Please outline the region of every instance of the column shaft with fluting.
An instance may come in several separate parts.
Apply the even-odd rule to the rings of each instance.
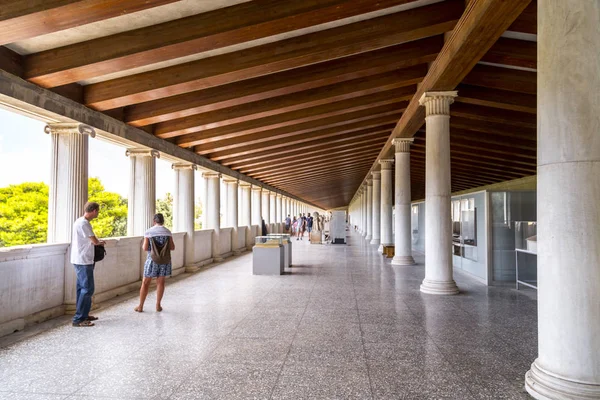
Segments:
[[[270,223],[270,192],[264,189],[262,191],[262,212],[261,219],[265,219],[264,220],[267,225]]]
[[[538,112],[537,175],[537,255],[538,356],[526,376],[526,389],[535,399],[600,399],[600,125],[600,1],[538,1],[538,82],[537,97]]]
[[[373,218],[373,182],[371,178],[367,178],[366,197],[366,234],[365,239],[369,242],[372,238],[372,232],[373,226],[372,222]]]
[[[156,158],[160,157],[160,153],[156,150],[140,149],[128,149],[126,155],[130,157],[131,162],[130,175],[130,189],[128,201],[128,236],[143,236],[146,231],[153,225],[153,219],[156,209]]]
[[[410,170],[410,146],[413,142],[413,138],[398,138],[393,141],[395,148],[396,171],[395,177],[395,254],[391,264],[395,265],[411,265],[415,264],[412,254],[411,199]]]
[[[76,123],[58,123],[45,126],[45,132],[51,135],[52,156],[51,163],[51,173],[49,189],[48,216],[48,230],[47,243],[71,242],[72,237],[72,229],[74,221],[82,215],[84,206],[88,198],[88,136],[95,137],[95,131],[89,126]]]
[[[449,130],[450,106],[457,94],[454,90],[446,92],[425,92],[420,100],[420,104],[426,107],[426,161],[425,228],[425,278],[421,286],[421,291],[425,293],[443,295],[458,294],[458,289],[453,278],[453,269],[451,249],[452,243],[451,207],[450,140]]]
[[[194,233],[195,209],[194,198],[195,192],[194,181],[195,165],[187,163],[176,163],[171,166],[174,171],[175,183],[173,201],[173,232],[186,232],[185,245],[185,253],[184,264],[191,264],[194,260]]]
[[[205,229],[212,229],[214,232],[212,239],[212,256],[215,261],[222,261],[222,258],[220,254],[219,240],[220,232],[220,174],[215,172],[206,172],[202,174],[206,181],[207,201],[205,212],[207,213],[207,225]]]
[[[252,213],[252,222],[251,220],[252,225],[256,225],[261,226],[262,200],[262,188],[258,186],[252,186],[251,190],[252,196],[252,207],[251,205]]]
[[[393,215],[392,210],[393,205],[392,184],[392,172],[393,160],[389,159],[380,159],[381,171],[381,219],[380,217],[381,235],[379,252],[383,252],[383,246],[389,246],[393,245],[392,222]]]
[[[372,202],[372,238],[369,244],[375,245],[380,245],[381,225],[381,171],[373,171],[372,174],[373,183]]]
[[[269,214],[269,223],[273,224],[277,222],[277,218],[276,213],[277,212],[276,205],[276,197],[278,195],[274,192],[270,192],[269,201],[269,209],[270,213]]]

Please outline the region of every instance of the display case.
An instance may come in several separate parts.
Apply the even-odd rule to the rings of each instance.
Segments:
[[[532,288],[537,289],[537,223],[533,221],[515,221],[515,248],[516,280],[516,288],[518,291],[520,285],[524,285]]]
[[[471,197],[454,200],[452,202],[451,214],[452,220],[452,254],[456,256],[469,259],[469,260],[478,261],[477,240],[477,210],[475,206],[475,199]]]
[[[290,268],[292,265],[292,243],[290,234],[281,234],[274,233],[266,235],[269,237],[282,237],[282,243],[284,247],[284,268]]]
[[[284,273],[285,264],[284,238],[280,235],[275,236],[257,236],[255,239],[255,244],[253,248],[253,275],[280,275]]]

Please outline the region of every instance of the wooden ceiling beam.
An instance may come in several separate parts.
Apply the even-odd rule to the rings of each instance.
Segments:
[[[519,158],[519,159],[501,154],[492,153],[488,151],[480,150],[475,153],[470,149],[464,149],[457,146],[451,147],[451,158],[455,155],[469,156],[480,161],[493,165],[501,166],[510,165],[514,167],[519,167],[525,170],[531,170],[531,168],[535,169],[537,165],[535,161]],[[414,143],[413,145],[417,150],[420,146],[424,153],[425,146],[424,143]]]
[[[45,0],[41,1],[3,0],[0,6],[1,10],[0,17],[0,45],[16,42],[103,20],[174,2],[177,0],[130,0],[126,1],[118,0]]]
[[[206,89],[133,105],[126,107],[124,121],[135,126],[143,126],[221,109],[334,84],[424,64],[433,61],[443,44],[442,35],[436,36],[360,54],[254,78]]]
[[[487,144],[498,145],[509,145],[514,149],[513,152],[518,152],[518,150],[536,151],[537,147],[537,142],[533,139],[521,139],[499,135],[490,134],[488,133],[482,134],[479,132],[467,130],[459,129],[452,127],[450,134],[451,145],[454,139],[468,140],[475,144],[480,145],[483,149]]]
[[[468,176],[475,175],[492,178],[497,178],[512,179],[523,176],[524,172],[515,172],[503,170],[470,166],[466,165],[459,161],[455,160],[451,162],[451,172],[454,176],[455,173],[460,176]],[[425,169],[425,158],[418,158],[416,157],[411,167],[420,168],[423,172]]]
[[[500,37],[498,40],[482,58],[481,61],[504,65],[535,69],[537,68],[537,42]]]
[[[363,140],[377,140],[382,138],[386,138],[393,126],[395,126],[391,123],[386,125],[374,127],[348,132],[341,136],[336,136],[298,144],[294,146],[293,151],[305,153],[309,151],[318,151],[328,149],[332,146],[350,144]],[[280,148],[253,152],[245,155],[227,157],[220,160],[222,165],[231,165],[239,163],[247,163],[257,161],[263,161],[267,159],[276,159],[278,156],[290,154],[291,149],[286,147],[278,147]]]
[[[327,155],[357,151],[363,149],[377,146],[381,147],[385,141],[385,137],[381,134],[376,135],[367,135],[349,142],[344,142],[337,144],[322,146],[322,148],[305,148],[298,146],[295,148],[302,152],[306,159],[322,157]],[[228,167],[235,170],[246,170],[250,171],[258,169],[270,168],[271,165],[275,166],[281,163],[295,162],[298,158],[292,151],[285,154],[278,154],[276,158],[270,155],[266,155],[261,159],[256,159],[252,161],[246,161],[242,160],[235,163],[231,163],[227,160]]]
[[[457,87],[458,95],[454,100],[457,102],[509,110],[533,114],[535,115],[537,111],[537,100],[536,95],[515,92],[511,92],[503,90],[494,90],[482,87],[461,84]]]
[[[507,30],[517,32],[531,34],[537,34],[537,0],[532,0],[531,2],[515,20],[509,27]]]
[[[376,129],[389,124],[398,119],[400,114],[396,113],[391,113],[388,115],[372,119],[367,119],[342,126],[338,126],[303,134],[297,134],[291,137],[286,137],[266,142],[262,142],[250,144],[208,154],[209,158],[216,161],[237,156],[248,155],[256,151],[261,151],[272,150],[283,147],[292,148],[290,147],[301,143],[319,141],[328,138],[342,135],[346,136],[349,133],[366,129],[374,128]]]
[[[497,123],[517,126],[534,130],[537,129],[537,117],[533,114],[527,113],[469,104],[457,102],[451,105],[450,112],[451,117],[459,117],[479,121],[486,123]]]
[[[460,117],[454,117],[450,119],[450,131],[455,128],[497,135],[505,137],[509,140],[509,138],[536,140],[537,135],[536,133],[536,129],[532,129],[496,123],[488,123]]]
[[[484,87],[488,88],[528,94],[536,95],[537,91],[537,72],[519,70],[487,65],[477,64],[471,71],[461,82],[465,84]]]
[[[462,0],[449,0],[439,3],[347,25],[234,52],[89,85],[85,87],[85,104],[97,110],[105,110],[221,85],[289,69],[334,59],[441,34],[452,29],[462,13],[463,5]]]
[[[416,88],[415,84],[419,82],[426,73],[426,65],[420,66],[353,80],[346,82],[317,88],[282,96],[275,97],[215,111],[190,116],[160,123],[155,126],[154,131],[156,136],[164,138],[172,137],[240,123],[255,119],[263,119],[267,117],[308,109],[302,113],[288,114],[297,119],[320,113],[325,113],[351,107],[357,104],[363,104],[396,98],[400,100],[410,100]]]
[[[257,174],[265,171],[278,170],[290,166],[301,166],[317,164],[324,161],[339,159],[351,158],[371,153],[376,150],[378,151],[383,143],[380,139],[379,141],[371,145],[354,148],[342,151],[338,150],[328,150],[316,156],[314,155],[303,154],[302,158],[300,160],[297,155],[293,157],[292,156],[287,160],[282,162],[281,158],[273,160],[270,165],[264,165],[252,168],[252,167],[240,170],[245,174]]]
[[[34,54],[28,57],[26,75],[31,81],[44,87],[52,87],[105,75],[145,65],[153,64],[284,33],[406,3],[414,0],[386,0],[379,2],[364,0],[309,0],[303,1],[255,0],[179,19],[111,35]],[[126,2],[113,0],[109,3],[144,3],[139,0]],[[124,6],[112,6],[123,11]]]
[[[369,162],[362,162],[354,165],[352,167],[334,168],[328,171],[316,171],[310,174],[303,174],[302,176],[265,180],[265,182],[273,186],[277,187],[286,183],[289,184],[295,183],[296,184],[303,184],[313,182],[317,179],[329,179],[333,182],[339,179],[350,176],[364,177],[364,173],[368,170]]]
[[[427,75],[419,86],[418,90],[390,136],[378,158],[384,157],[390,151],[393,138],[400,137],[412,137],[424,123],[425,115],[425,109],[418,103],[424,92],[453,90],[468,75],[478,62],[489,50],[499,38],[529,4],[531,0],[514,0],[510,1],[496,0],[471,1],[467,4],[466,9],[456,27],[449,36],[436,60],[432,64]]]
[[[356,154],[351,156],[332,157],[326,160],[310,161],[298,161],[297,165],[292,165],[284,167],[279,167],[272,170],[252,173],[248,174],[254,178],[260,180],[264,178],[273,178],[279,176],[287,176],[291,174],[301,174],[306,171],[322,170],[331,167],[329,166],[347,165],[351,165],[358,162],[365,161],[372,161],[377,154],[379,149],[371,149],[370,151]]]
[[[456,164],[461,166],[485,171],[489,171],[493,173],[505,171],[509,173],[520,174],[531,174],[532,171],[535,171],[535,168],[518,166],[508,163],[498,163],[484,158],[465,155],[457,153],[451,154],[451,161],[452,165]],[[415,160],[420,159],[425,161],[425,154],[422,147],[421,149],[415,149],[414,153],[411,152],[411,157],[414,155]]]
[[[530,150],[521,150],[515,153],[515,149],[506,143],[502,145],[485,143],[487,144],[478,143],[470,140],[457,137],[453,137],[450,143],[450,148],[471,149],[477,151],[475,152],[484,151],[491,154],[506,155],[519,160],[531,160],[535,162],[537,159],[537,153],[536,149]],[[415,138],[415,140],[425,144],[425,138],[418,137],[420,138]]]
[[[311,120],[307,122],[270,129],[264,129],[260,126],[254,129],[225,130],[227,127],[181,136],[175,142],[182,147],[195,146],[194,151],[199,154],[206,154],[236,147],[244,146],[248,144],[264,142],[330,128],[338,127],[342,130],[344,125],[356,123],[390,115],[399,116],[402,110],[403,101],[385,105],[333,116]],[[393,119],[387,118],[386,123]]]

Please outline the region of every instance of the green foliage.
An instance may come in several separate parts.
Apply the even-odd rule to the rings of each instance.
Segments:
[[[98,178],[90,178],[88,182],[88,201],[93,201],[100,204],[100,212],[98,218],[91,221],[91,224],[97,237],[101,238],[127,236],[127,216],[128,212],[127,205],[127,200],[116,193],[110,192],[106,192],[104,187]]]
[[[43,183],[34,183],[29,182],[16,185],[11,185],[4,188],[0,188],[0,247],[25,244],[44,243],[47,239],[48,207],[48,186]]]
[[[156,213],[162,213],[165,220],[164,226],[172,231],[173,223],[173,198],[170,193],[166,193],[164,199],[156,199]]]
[[[198,199],[195,204],[194,223],[195,227],[193,228],[196,230],[201,230],[202,228],[202,224],[203,206],[199,199]]]
[[[42,243],[47,242],[48,204],[49,189],[45,183],[28,183],[16,185],[11,185],[5,188],[0,188],[0,247]],[[127,201],[118,194],[106,191],[98,178],[90,178],[88,184],[89,201],[94,201],[99,203],[101,207],[99,217],[91,222],[95,233],[97,237],[105,237],[126,236],[127,214]]]

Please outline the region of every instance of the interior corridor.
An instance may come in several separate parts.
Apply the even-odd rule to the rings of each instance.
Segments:
[[[251,252],[167,285],[162,313],[154,312],[154,293],[149,294],[144,313],[134,313],[135,298],[93,313],[100,318],[94,328],[79,328],[63,325],[0,350],[0,398],[41,400],[90,398],[129,399],[404,399],[452,398],[457,399],[498,399],[529,398],[523,387],[525,374],[537,355],[537,322],[535,291],[487,287],[463,273],[455,271],[455,279],[462,293],[457,296],[432,296],[418,291],[424,276],[423,257],[416,254],[417,266],[393,267],[355,233],[349,239],[349,245],[309,245],[307,241],[293,241],[293,268],[284,276],[252,276]]]

